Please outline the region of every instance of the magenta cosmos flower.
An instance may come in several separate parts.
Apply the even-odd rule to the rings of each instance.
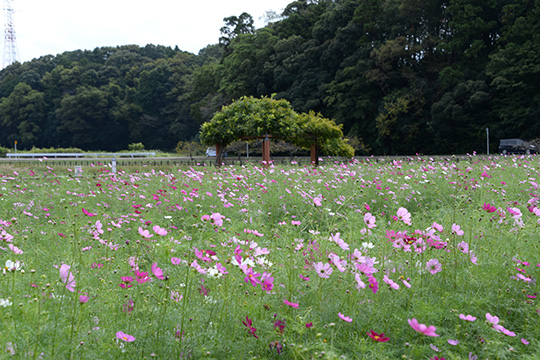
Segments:
[[[370,330],[367,334],[369,337],[378,342],[387,342],[391,339],[390,338],[385,336],[384,333],[379,334],[375,332],[372,330]]]
[[[247,317],[246,315],[246,320],[242,322],[246,328],[246,329],[249,333],[250,334],[257,339],[258,339],[258,336],[256,334],[257,329],[256,328],[252,326],[252,319],[249,319],[248,315]]]
[[[126,342],[130,342],[135,341],[135,337],[131,335],[125,333],[121,331],[120,331],[116,333],[116,338],[117,338]]]
[[[425,324],[421,324],[414,318],[412,319],[408,319],[409,324],[414,330],[427,336],[438,337],[439,335],[435,333],[437,327],[433,326],[426,326]]]
[[[294,308],[298,308],[299,306],[299,304],[298,303],[294,303],[287,300],[284,300],[284,304],[285,304]]]
[[[488,213],[492,213],[498,210],[497,209],[495,206],[494,206],[488,203],[484,203],[482,209],[488,212]]]

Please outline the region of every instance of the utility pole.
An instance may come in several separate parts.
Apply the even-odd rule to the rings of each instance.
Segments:
[[[490,153],[489,148],[489,128],[486,128],[487,138],[487,155],[491,154]]]
[[[3,64],[3,68],[8,66],[15,62],[19,61],[18,57],[18,53],[16,41],[16,37],[15,30],[13,22],[13,9],[11,5],[13,0],[4,0],[5,25],[4,32],[4,45]]]

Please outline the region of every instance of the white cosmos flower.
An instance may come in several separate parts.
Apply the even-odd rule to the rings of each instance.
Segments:
[[[22,265],[20,261],[12,262],[14,261],[8,260],[7,260],[5,264],[4,273],[5,271],[6,270],[12,272],[12,271],[16,271],[20,269]]]
[[[5,307],[10,306],[12,305],[12,301],[11,303],[8,299],[0,299],[0,306]]]

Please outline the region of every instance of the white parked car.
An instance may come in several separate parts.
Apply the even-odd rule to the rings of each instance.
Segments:
[[[216,149],[214,147],[210,147],[208,148],[207,148],[206,152],[206,156],[209,157],[215,157],[216,155]]]

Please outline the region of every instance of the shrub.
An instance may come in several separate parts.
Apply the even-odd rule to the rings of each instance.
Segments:
[[[84,151],[78,148],[52,148],[54,147],[48,148],[43,148],[31,147],[33,148],[25,152],[30,153],[83,153]]]
[[[133,143],[128,145],[128,149],[131,151],[144,151],[145,148],[143,143],[141,142],[137,143]]]
[[[6,154],[11,151],[11,149],[4,147],[0,146],[0,157],[6,157]]]

